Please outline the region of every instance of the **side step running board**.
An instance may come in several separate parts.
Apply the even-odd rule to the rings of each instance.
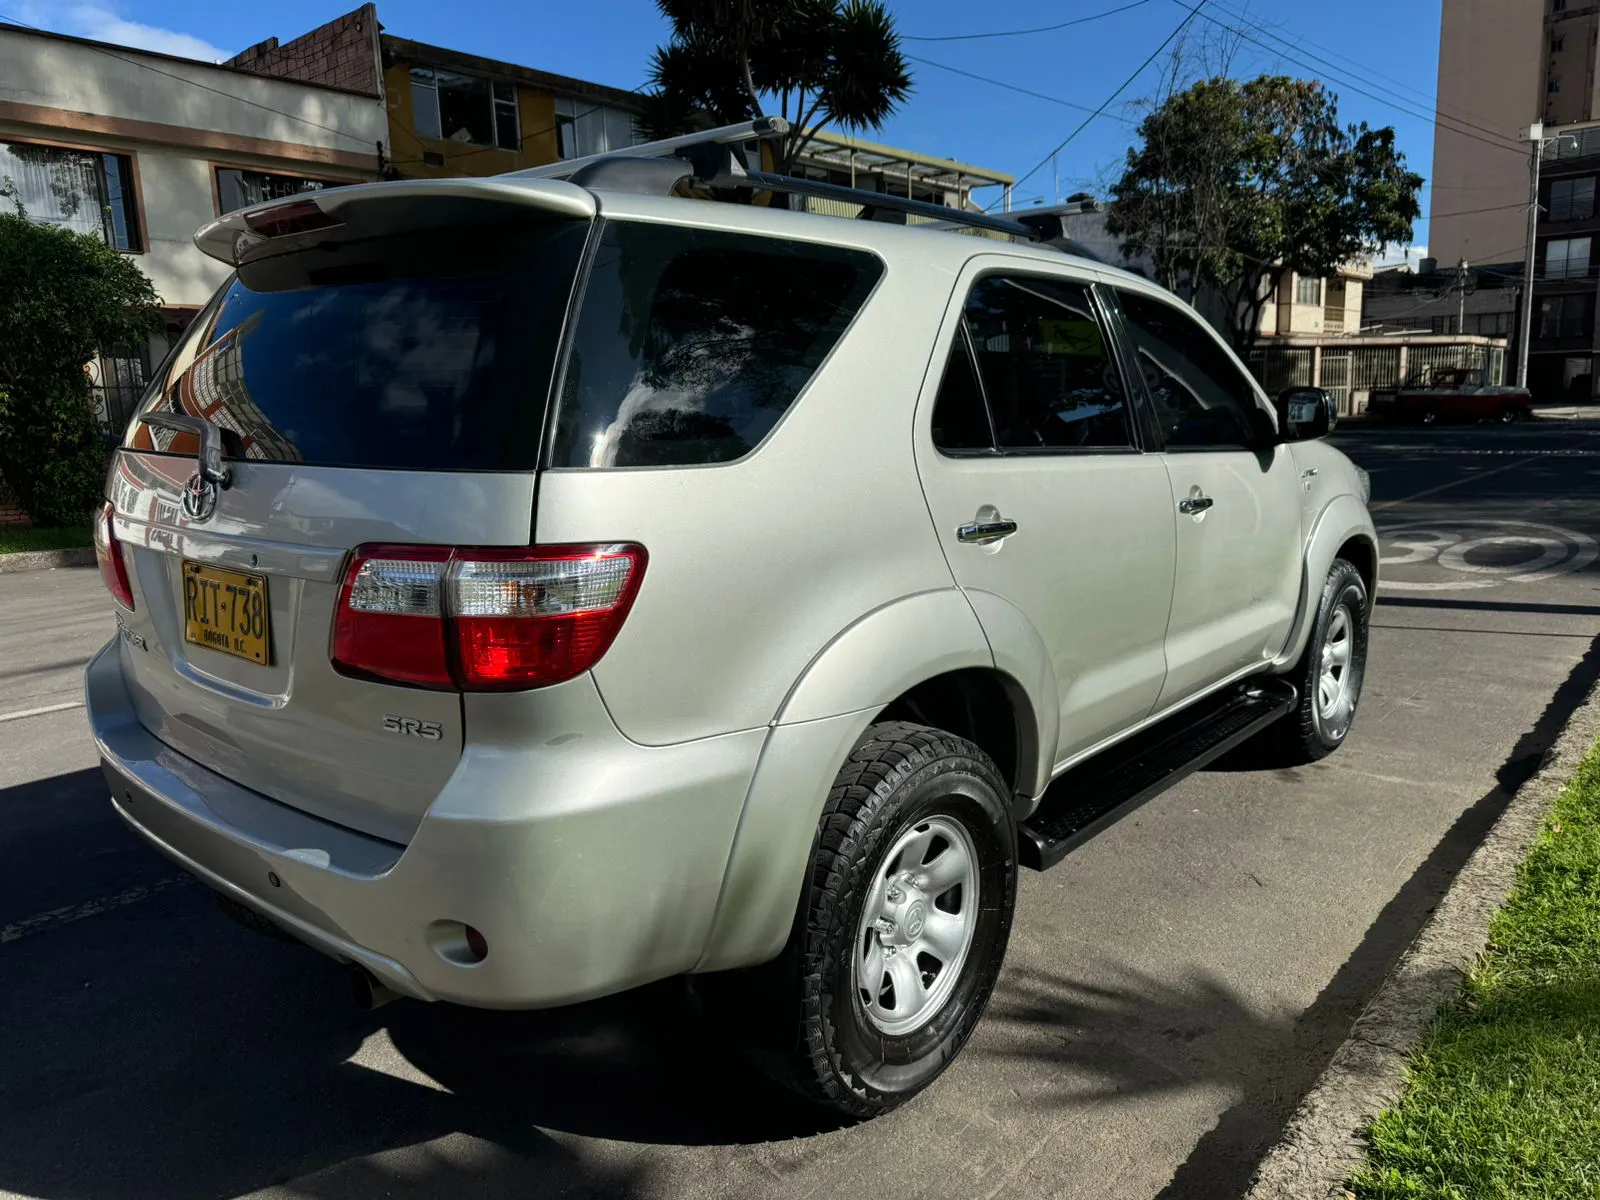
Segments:
[[[1055,778],[1035,814],[1019,827],[1019,862],[1040,871],[1055,865],[1067,854],[1150,799],[1228,751],[1294,708],[1299,697],[1293,685],[1280,678],[1257,678],[1187,707],[1168,719]]]

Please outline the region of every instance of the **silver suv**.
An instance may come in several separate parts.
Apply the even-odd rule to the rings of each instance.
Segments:
[[[1345,738],[1360,694],[1377,558],[1363,475],[1318,437],[1331,425],[1326,396],[1302,390],[1270,402],[1213,331],[1157,286],[1089,260],[1006,239],[627,190],[647,173],[511,178],[355,185],[225,216],[196,240],[236,269],[160,370],[113,463],[96,539],[120,630],[87,669],[89,715],[117,812],[152,845],[213,888],[233,914],[353,964],[370,1003],[396,995],[502,1009],[562,1005],[682,974],[773,1071],[811,1099],[854,1118],[886,1111],[930,1084],[968,1039],[997,980],[1012,920],[1019,865],[1042,869],[1175,779],[1248,738],[1286,763],[1320,758]]]

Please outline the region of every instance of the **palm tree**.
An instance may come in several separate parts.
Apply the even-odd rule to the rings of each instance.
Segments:
[[[881,0],[656,0],[672,28],[671,39],[653,54],[648,93],[638,122],[643,133],[652,140],[768,115],[764,97],[791,126],[774,153],[774,169],[787,175],[819,131],[831,124],[852,133],[877,127],[911,94],[911,81],[892,18]]]

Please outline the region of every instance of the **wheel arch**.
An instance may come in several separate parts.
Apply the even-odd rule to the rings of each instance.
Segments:
[[[1274,664],[1280,670],[1295,665],[1303,652],[1316,616],[1318,599],[1328,571],[1336,558],[1346,558],[1355,565],[1367,587],[1369,609],[1375,603],[1379,581],[1379,558],[1377,534],[1368,510],[1356,496],[1347,494],[1334,498],[1319,515],[1307,538],[1302,564],[1302,584],[1295,621],[1284,649]]]
[[[994,757],[1013,792],[1013,809],[1019,816],[1047,783],[1056,741],[1054,669],[1042,659],[1051,684],[1044,698],[1027,680],[1001,666],[965,593],[950,589],[905,598],[865,616],[833,640],[796,683],[767,734],[735,833],[710,934],[696,971],[714,971],[754,965],[778,955],[789,936],[812,855],[821,814],[836,776],[869,727],[884,720],[909,719],[970,738]],[[1001,637],[1007,659],[1017,658],[1022,631],[1004,626]],[[927,655],[928,638],[938,630],[940,654]],[[908,652],[920,649],[920,671]]]

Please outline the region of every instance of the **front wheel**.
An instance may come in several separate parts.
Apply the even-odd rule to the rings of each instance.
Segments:
[[[1005,785],[995,765],[978,746],[951,734],[907,722],[872,726],[839,775],[826,803],[793,933],[783,955],[772,964],[722,980],[716,990],[724,1012],[755,1003],[770,1011],[755,1014],[770,1035],[753,1046],[758,1063],[806,1098],[850,1119],[870,1118],[900,1105],[933,1082],[965,1044],[987,1005],[1008,943],[1017,884],[1015,834]]]
[[[1363,686],[1368,643],[1370,603],[1366,585],[1356,566],[1344,559],[1335,559],[1326,578],[1312,632],[1302,659],[1290,677],[1301,693],[1297,707],[1274,728],[1284,765],[1304,764],[1320,760],[1342,744],[1352,726]]]

